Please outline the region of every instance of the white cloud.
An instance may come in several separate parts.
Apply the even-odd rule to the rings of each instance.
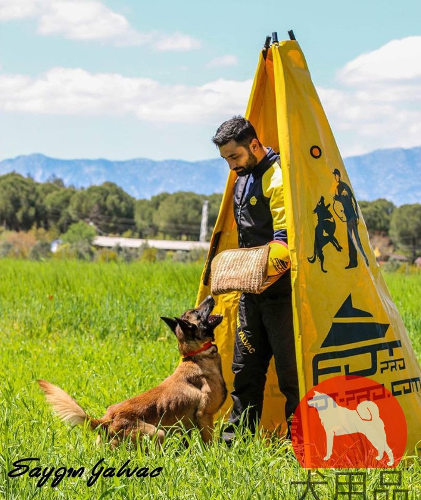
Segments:
[[[206,67],[212,68],[217,67],[227,67],[234,66],[238,65],[238,60],[236,56],[227,54],[223,56],[217,57],[213,59],[206,64]]]
[[[50,3],[42,13],[39,18],[38,32],[43,35],[62,35],[67,38],[77,40],[104,40],[121,44],[137,44],[144,43],[145,38],[132,29],[125,17],[110,10],[101,3],[96,1],[64,0],[57,0]]]
[[[414,36],[397,40],[393,40],[376,50],[362,55],[351,61],[339,72],[338,77],[341,82],[347,85],[369,85],[379,82],[384,82],[409,81],[415,79],[421,79],[421,36]]]
[[[50,35],[59,35],[69,39],[86,41],[95,40],[120,45],[138,45],[147,44],[162,51],[170,50],[187,51],[200,47],[200,41],[188,35],[176,33],[162,39],[158,33],[141,33],[132,28],[124,16],[113,11],[97,0],[0,0],[0,21],[8,21],[16,19],[33,18],[38,22],[37,29],[38,33],[45,36]]]
[[[40,0],[0,0],[0,21],[7,21],[15,19],[20,19],[34,16],[38,13],[41,2]]]
[[[378,148],[401,147],[412,147],[421,145],[421,37],[409,37],[399,40],[394,40],[374,51],[360,56],[346,64],[337,76],[338,88],[319,88],[318,92],[333,129],[340,136],[344,136],[341,149],[342,155],[359,154]]]
[[[252,80],[240,81],[219,79],[199,86],[164,84],[152,79],[124,77],[118,74],[106,73],[95,74],[78,68],[54,68],[37,77],[0,73],[0,111],[61,115],[134,116],[143,121],[167,123],[191,123],[216,122],[232,115],[245,112]],[[357,58],[346,65],[340,73],[335,87],[317,89],[343,155],[360,154],[379,148],[417,146],[421,144],[421,86],[418,71],[401,64],[399,70],[401,77],[388,80],[385,76],[391,63],[384,56],[383,47],[364,56],[379,71],[372,77],[365,65],[356,64]],[[410,56],[405,59],[407,65],[418,64],[417,57],[420,37],[412,37],[400,42]],[[355,68],[352,74],[350,68]]]
[[[156,39],[155,48],[160,51],[187,51],[197,49],[201,47],[201,42],[191,36],[180,33],[175,33],[172,35],[167,37],[157,36]]]
[[[214,120],[235,114],[244,112],[252,84],[251,80],[240,82],[220,79],[201,86],[173,85],[166,85],[147,78],[130,78],[111,73],[93,74],[81,69],[54,68],[37,78],[31,78],[21,75],[0,75],[0,109],[6,112],[19,112],[62,115],[134,115],[142,120],[160,122],[201,123],[207,120]]]

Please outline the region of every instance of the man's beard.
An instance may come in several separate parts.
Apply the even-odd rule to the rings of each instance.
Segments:
[[[256,156],[252,153],[250,149],[248,149],[248,158],[247,162],[245,166],[240,167],[239,166],[240,170],[235,170],[237,176],[245,176],[251,173],[251,172],[258,162]]]

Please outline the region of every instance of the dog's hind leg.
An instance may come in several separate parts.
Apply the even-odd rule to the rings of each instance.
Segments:
[[[332,236],[332,242],[337,251],[339,251],[340,252],[343,248],[339,243],[335,236]]]
[[[385,451],[387,455],[389,460],[388,460],[387,464],[388,466],[392,466],[393,465],[395,460],[394,461],[394,456],[392,451],[388,445],[386,441],[385,442]]]
[[[126,435],[130,436],[131,440],[136,444],[141,436],[148,435],[152,439],[156,439],[157,444],[162,445],[165,437],[165,432],[161,429],[159,429],[155,426],[151,424],[144,422],[139,422],[136,428],[129,431]]]
[[[310,263],[314,263],[316,259],[316,254],[312,254],[314,255],[310,257],[307,257],[308,262]]]
[[[324,255],[322,251],[321,251],[319,256],[321,268],[322,272],[327,273],[327,272],[324,268]]]

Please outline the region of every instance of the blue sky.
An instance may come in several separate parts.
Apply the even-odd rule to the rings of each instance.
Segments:
[[[219,123],[234,114],[244,112],[259,53],[266,35],[278,30],[280,40],[287,38],[287,30],[293,29],[307,59],[312,76],[343,156],[363,153],[385,147],[411,147],[421,145],[421,1],[409,0],[400,3],[372,0],[348,2],[328,1],[310,2],[227,0],[202,1],[83,0],[0,0],[0,159],[38,152],[61,158],[91,158],[128,159],[133,157],[199,159],[215,157],[216,151],[210,139]]]

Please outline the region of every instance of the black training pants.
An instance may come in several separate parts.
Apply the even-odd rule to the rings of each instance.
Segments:
[[[238,424],[241,416],[246,409],[246,424],[253,432],[262,414],[264,389],[269,361],[274,354],[277,375],[280,390],[286,397],[285,414],[287,418],[294,412],[299,402],[299,394],[295,352],[295,345],[293,329],[291,295],[290,273],[289,272],[261,294],[244,294],[240,297],[232,367],[234,375],[234,389],[231,394],[233,401],[233,407],[229,420],[231,424]]]

